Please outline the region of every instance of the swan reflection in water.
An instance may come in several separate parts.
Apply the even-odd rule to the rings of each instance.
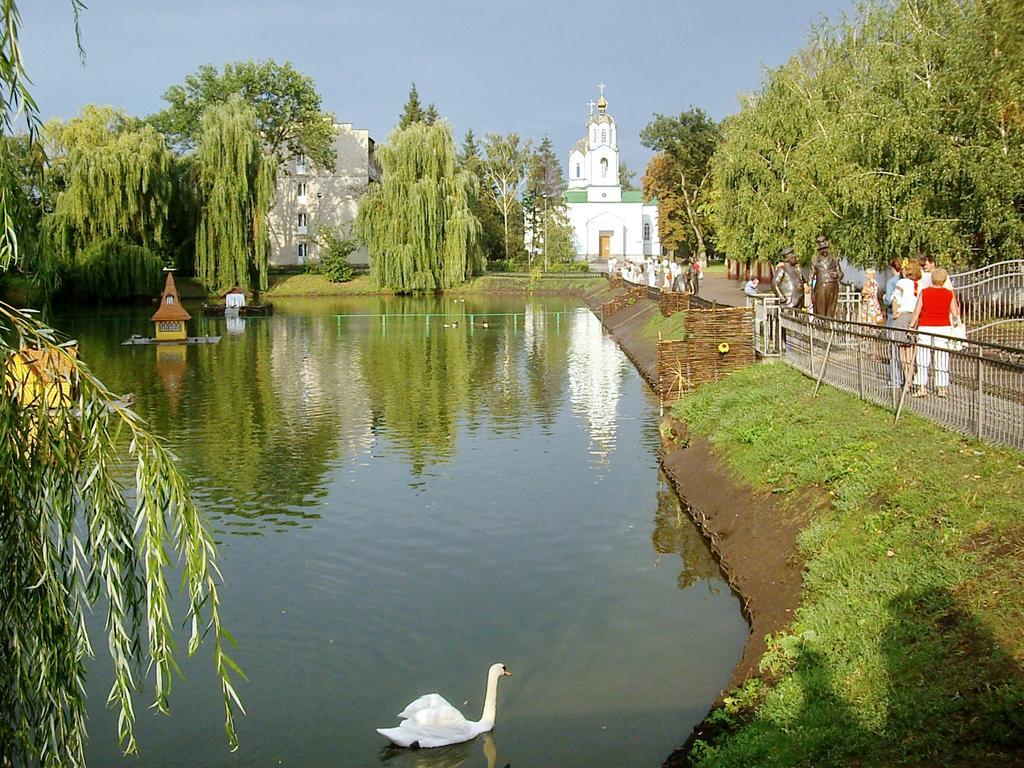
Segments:
[[[417,749],[399,748],[389,745],[380,751],[380,763],[389,768],[461,768],[476,768],[483,765],[487,768],[497,768],[498,752],[493,732],[485,732],[482,739],[482,747],[485,764],[476,759],[481,741],[479,737],[473,740],[448,746],[428,749]],[[501,768],[511,768],[508,763]]]

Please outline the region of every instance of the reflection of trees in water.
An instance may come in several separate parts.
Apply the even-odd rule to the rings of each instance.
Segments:
[[[516,316],[489,314],[498,310],[468,299],[464,302],[434,297],[425,299],[407,299],[401,306],[402,314],[392,308],[385,324],[375,318],[366,328],[361,345],[360,364],[371,398],[375,431],[385,432],[404,452],[417,475],[428,465],[445,462],[453,454],[459,422],[465,420],[473,432],[488,418],[490,428],[502,432],[517,432],[534,419],[545,425],[552,422],[560,400],[567,363],[568,335],[563,327],[570,317],[562,317],[557,325],[550,322],[550,316],[532,308]],[[437,315],[428,319],[421,315],[427,312]]]
[[[320,517],[311,508],[325,493],[324,479],[329,463],[369,445],[370,433],[368,408],[353,348],[337,342],[335,328],[317,318],[273,318],[249,322],[243,335],[223,339],[217,346],[188,346],[184,361],[160,354],[155,347],[120,348],[97,360],[94,367],[119,390],[139,393],[138,410],[161,434],[170,436],[183,466],[210,517],[242,533],[246,527],[261,530],[267,522],[286,527]],[[106,336],[110,329],[95,325],[94,332]],[[223,327],[214,325],[208,329],[217,334]]]
[[[659,555],[679,554],[682,561],[682,567],[676,583],[680,589],[685,589],[700,581],[721,579],[720,570],[709,548],[681,501],[662,478],[657,495],[657,509],[655,515],[655,526],[652,536],[652,545]]]

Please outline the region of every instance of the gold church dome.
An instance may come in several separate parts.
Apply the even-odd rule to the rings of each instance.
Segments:
[[[597,103],[597,107],[602,111],[606,110],[608,106],[608,102],[602,94]]]

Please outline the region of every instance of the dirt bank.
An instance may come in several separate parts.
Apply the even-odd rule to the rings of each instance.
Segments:
[[[668,418],[661,429],[666,439],[661,458],[662,467],[678,495],[685,500],[695,522],[702,530],[732,587],[741,598],[751,630],[741,658],[723,691],[738,685],[757,672],[759,661],[765,650],[765,637],[782,629],[790,623],[800,597],[801,565],[797,558],[796,538],[801,522],[791,513],[784,512],[771,495],[741,486],[704,438],[690,438],[682,422]],[[656,342],[640,332],[658,307],[654,301],[642,299],[605,319],[605,325],[646,380],[653,385],[656,375]],[[684,746],[667,759],[665,766],[688,765]],[[591,307],[600,317],[600,305],[592,301]],[[703,724],[694,731],[694,737],[702,734]],[[790,503],[788,509],[799,507]]]

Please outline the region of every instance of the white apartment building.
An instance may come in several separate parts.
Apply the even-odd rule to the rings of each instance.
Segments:
[[[270,244],[269,262],[272,267],[295,266],[319,260],[317,234],[321,227],[331,227],[344,234],[348,233],[355,219],[359,200],[371,183],[380,182],[381,172],[375,157],[375,143],[366,129],[354,129],[351,123],[335,124],[334,150],[336,159],[334,172],[315,167],[303,156],[293,157],[279,167],[275,200],[268,217]],[[357,265],[369,264],[366,247],[361,247],[350,258],[351,263]]]

